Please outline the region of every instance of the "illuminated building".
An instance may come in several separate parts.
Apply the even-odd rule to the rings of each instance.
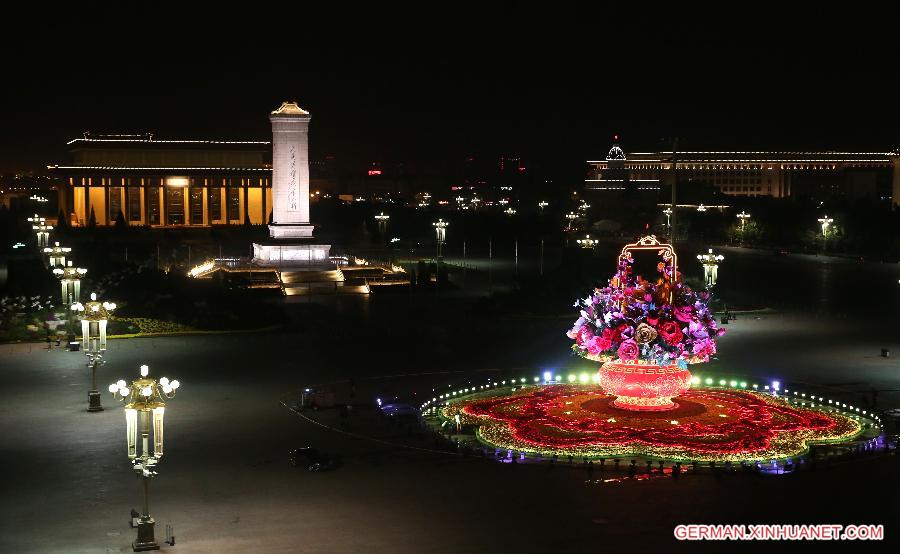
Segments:
[[[120,213],[128,225],[173,226],[205,226],[249,223],[267,224],[272,211],[271,176],[271,142],[265,141],[171,140],[156,139],[152,134],[130,135],[97,135],[85,133],[84,137],[67,142],[72,160],[69,165],[52,165],[47,168],[66,185],[60,189],[59,205],[74,226],[89,225],[92,211],[97,226],[114,225]]]
[[[626,152],[615,142],[604,160],[587,160],[588,168],[585,189],[599,191],[631,190],[646,191],[659,191],[661,186],[670,186],[675,177],[676,169],[679,187],[705,184],[713,187],[721,194],[739,196],[768,196],[777,197],[831,195],[838,194],[856,198],[867,197],[878,199],[900,198],[900,152],[837,152],[687,151],[674,153],[670,151],[650,152]]]

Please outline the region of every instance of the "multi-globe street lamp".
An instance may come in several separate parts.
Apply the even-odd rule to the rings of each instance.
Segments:
[[[117,305],[111,302],[98,302],[96,293],[91,293],[91,301],[84,303],[76,302],[72,304],[72,311],[81,313],[81,319],[83,347],[88,360],[88,366],[91,370],[91,389],[89,393],[88,412],[102,411],[101,395],[96,386],[96,367],[105,363],[104,357],[107,347],[107,326],[110,315]]]
[[[823,250],[827,249],[828,230],[834,220],[826,215],[821,218],[817,219],[821,226],[823,241]]]
[[[517,212],[514,208],[510,207],[509,207],[504,210],[504,213],[509,216],[515,215]]]
[[[64,268],[66,265],[66,254],[72,251],[70,247],[62,247],[59,242],[55,242],[54,247],[45,247],[43,250],[44,254],[48,256],[49,260],[49,268]]]
[[[668,229],[671,234],[671,216],[673,212],[672,208],[670,207],[666,207],[662,212],[666,217],[666,223],[667,231]]]
[[[26,219],[32,223],[32,229],[35,231],[38,243],[38,247],[41,251],[48,246],[49,233],[53,228],[53,226],[46,224],[45,218],[38,215],[39,214],[34,214],[34,216]]]
[[[696,256],[703,266],[705,285],[708,290],[713,288],[717,281],[718,263],[724,260],[724,256],[719,254],[715,254],[712,249],[708,249],[708,253]]]
[[[387,227],[390,217],[391,216],[382,212],[379,214],[374,216],[377,222],[378,228],[380,234],[385,234]]]
[[[823,238],[827,239],[828,229],[834,221],[833,218],[828,217],[827,214],[824,217],[817,219],[821,226]]]
[[[750,214],[743,211],[735,216],[740,219],[740,232],[741,244],[743,244],[745,237],[745,225],[747,221],[751,218]]]
[[[545,208],[550,205],[549,204],[548,202],[542,200],[538,202],[538,206],[540,211],[540,214],[543,214],[544,208]]]
[[[53,269],[53,274],[59,278],[61,283],[61,290],[62,302],[64,306],[69,307],[75,302],[80,301],[80,290],[81,278],[87,273],[87,269],[74,267],[72,261],[68,261],[66,266],[63,269],[58,267]]]
[[[743,211],[735,216],[740,219],[741,225],[741,232],[743,236],[746,221],[751,218],[751,214],[747,213]]]
[[[583,248],[588,249],[593,249],[596,244],[597,244],[597,240],[591,238],[587,233],[583,239],[577,239],[577,243]]]
[[[703,212],[707,211],[708,208],[703,204],[702,203],[697,207],[697,211],[699,212]]]
[[[441,250],[442,246],[446,240],[446,229],[449,223],[440,218],[438,221],[433,223],[435,230],[436,235],[437,251],[437,257],[440,258],[441,256]]]
[[[127,454],[132,463],[134,471],[143,478],[144,503],[142,512],[138,521],[137,537],[132,546],[134,551],[159,550],[154,534],[155,520],[149,515],[149,479],[157,475],[155,468],[163,454],[165,400],[173,397],[180,384],[178,380],[169,381],[165,376],[158,381],[149,377],[149,367],[143,364],[140,368],[140,377],[129,385],[124,379],[110,385],[109,390],[116,399],[123,402],[126,416],[126,432]],[[151,446],[151,421],[152,423],[152,449]]]

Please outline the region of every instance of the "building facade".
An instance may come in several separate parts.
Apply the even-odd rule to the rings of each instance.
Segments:
[[[900,152],[786,152],[732,151],[640,152],[626,153],[615,143],[604,160],[589,160],[585,188],[598,191],[637,190],[658,191],[661,186],[670,186],[677,176],[679,185],[704,184],[714,187],[720,194],[738,196],[769,196],[779,198],[794,196],[824,197],[837,194],[853,198],[869,198],[895,202],[900,201]]]
[[[128,226],[183,227],[241,224],[268,224],[272,211],[271,176],[271,141],[161,140],[151,134],[131,135],[95,135],[87,133],[83,137],[68,141],[71,164],[47,166],[51,173],[65,184],[59,190],[59,207],[73,226],[88,226],[93,218],[97,226],[114,225],[120,216]]]

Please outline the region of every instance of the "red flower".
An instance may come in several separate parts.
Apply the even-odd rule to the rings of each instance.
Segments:
[[[676,319],[683,322],[690,322],[692,318],[693,312],[693,308],[690,306],[679,306],[674,308],[674,314]]]
[[[679,325],[673,321],[664,321],[658,325],[658,334],[665,342],[671,345],[674,345],[682,341],[683,335]]]
[[[607,340],[600,336],[595,336],[586,343],[587,350],[589,354],[594,356],[599,355],[611,347],[611,342]]]
[[[626,324],[620,324],[616,329],[616,335],[619,340],[629,339],[633,338],[634,334],[634,329],[630,325]]]

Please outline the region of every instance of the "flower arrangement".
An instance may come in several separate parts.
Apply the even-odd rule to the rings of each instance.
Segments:
[[[707,362],[716,352],[715,337],[723,335],[725,329],[719,329],[707,306],[710,296],[707,291],[696,292],[682,283],[681,274],[677,272],[674,253],[669,245],[662,245],[652,236],[642,238],[637,244],[643,249],[660,247],[658,251],[662,261],[657,264],[658,279],[650,281],[634,273],[634,260],[627,246],[620,255],[617,271],[606,287],[595,289],[592,295],[575,303],[581,315],[566,335],[575,341],[572,347],[574,352],[591,360],[605,362],[613,361],[647,363],[663,366],[677,365],[683,368],[690,363]]]

